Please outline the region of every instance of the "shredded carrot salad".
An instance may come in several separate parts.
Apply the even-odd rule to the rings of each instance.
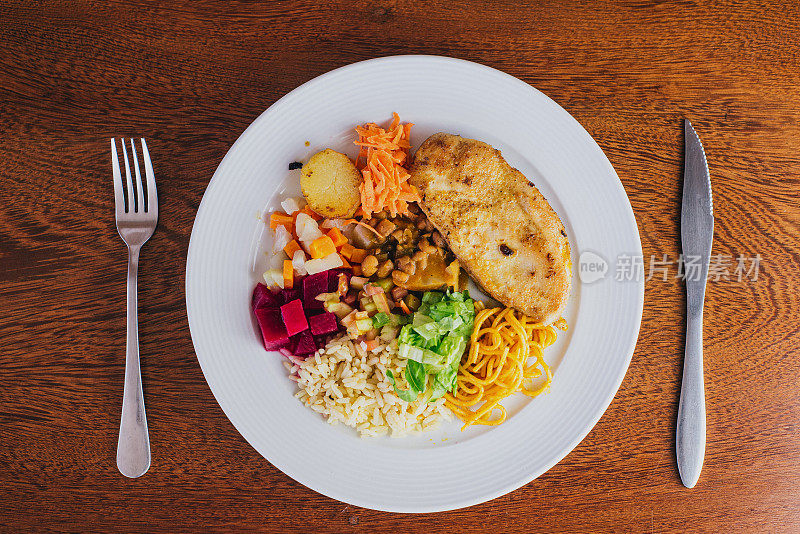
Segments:
[[[403,166],[407,161],[412,123],[401,124],[398,113],[393,113],[393,119],[388,129],[384,129],[371,122],[355,128],[359,139],[354,143],[361,148],[356,164],[363,174],[363,181],[360,186],[361,208],[367,218],[371,217],[372,213],[387,209],[393,218],[399,214],[408,214],[408,203],[420,201],[420,195],[416,188],[408,182],[410,175]]]

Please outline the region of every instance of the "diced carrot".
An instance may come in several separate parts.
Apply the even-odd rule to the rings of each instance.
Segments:
[[[361,266],[357,264],[353,264],[352,267],[354,277],[355,276],[361,276],[362,274],[362,270]]]
[[[351,259],[352,255],[352,251],[356,249],[354,247],[348,243],[344,243],[339,249],[339,252],[341,256],[347,259]]]
[[[347,268],[352,268],[352,266],[341,254],[339,255],[341,259],[343,264],[342,267]]]
[[[293,228],[293,217],[284,213],[280,212],[273,212],[270,217],[270,229],[276,229],[280,225],[286,226],[287,230],[291,232]]]
[[[333,227],[326,235],[331,238],[334,244],[337,249],[342,246],[348,243],[348,239],[344,235],[339,228]]]
[[[301,246],[297,242],[297,241],[293,239],[284,247],[284,251],[290,259],[294,257],[295,251],[302,250]]]
[[[358,248],[354,248],[351,254],[350,260],[355,263],[361,263],[367,255],[367,251],[363,249]]]
[[[378,347],[380,343],[378,339],[376,338],[377,339],[368,340],[364,342],[366,346],[366,350],[369,351],[373,350]]]
[[[307,214],[312,217],[315,221],[319,222],[325,218],[314,211],[308,206],[303,207],[300,211]]]
[[[411,312],[406,303],[402,300],[400,300],[399,303],[400,307],[406,315],[407,314],[411,315]]]
[[[300,213],[304,213],[312,217],[317,222],[322,221],[323,217],[312,210],[307,206],[306,206],[301,209],[293,213],[292,216],[293,225],[296,224],[296,218]]]
[[[323,235],[312,242],[309,249],[312,258],[317,259],[325,257],[331,254],[335,254],[337,251],[332,239],[326,235]]]
[[[293,265],[291,260],[284,260],[283,267],[284,289],[292,289],[293,287],[294,276]]]

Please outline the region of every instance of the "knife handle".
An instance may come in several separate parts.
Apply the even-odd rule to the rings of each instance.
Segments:
[[[700,294],[699,302],[689,293],[684,363],[676,435],[676,452],[679,471],[682,482],[688,488],[694,487],[698,480],[704,459],[706,438],[706,421],[703,372],[703,344],[702,325],[703,315],[702,306],[704,286]]]

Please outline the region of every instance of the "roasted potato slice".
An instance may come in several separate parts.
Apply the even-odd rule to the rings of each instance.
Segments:
[[[300,180],[302,192],[310,207],[320,215],[330,218],[348,218],[353,216],[360,204],[360,195],[359,186],[362,180],[362,176],[353,163],[347,156],[331,149],[325,149],[311,157],[306,164],[302,167]]]

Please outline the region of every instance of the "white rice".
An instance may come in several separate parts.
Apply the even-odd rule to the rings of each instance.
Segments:
[[[421,395],[411,404],[397,397],[385,371],[391,370],[400,388],[408,389],[404,377],[405,360],[397,357],[397,342],[383,343],[368,353],[361,343],[353,343],[345,333],[329,341],[326,346],[300,364],[285,366],[290,373],[297,373],[298,392],[294,395],[312,409],[326,417],[328,422],[333,425],[341,423],[356,429],[362,437],[389,435],[397,437],[429,430],[439,425],[442,420],[451,418],[451,412],[445,408],[443,398],[431,403],[427,403],[427,396]]]

